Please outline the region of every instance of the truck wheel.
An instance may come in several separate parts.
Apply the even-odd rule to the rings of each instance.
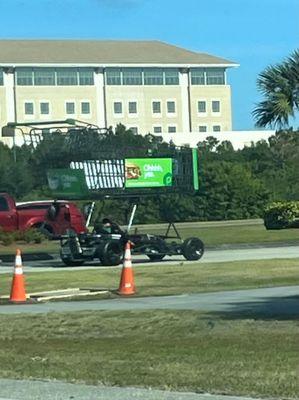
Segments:
[[[202,256],[204,252],[204,245],[202,241],[198,238],[192,237],[191,238],[187,238],[183,243],[182,248],[182,253],[185,258],[190,261],[197,260],[199,260]]]
[[[102,264],[103,265],[108,266],[112,266],[119,265],[122,259],[123,255],[123,246],[118,242],[107,242],[100,248],[99,253],[99,257]]]

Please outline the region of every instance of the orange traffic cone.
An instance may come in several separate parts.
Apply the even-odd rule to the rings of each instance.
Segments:
[[[26,300],[25,284],[24,280],[22,264],[21,252],[18,248],[16,252],[15,262],[14,273],[10,296],[10,301],[13,302],[25,302]]]
[[[130,242],[126,242],[124,261],[122,271],[119,289],[118,288],[118,293],[122,295],[131,295],[135,294],[135,287],[134,278],[131,259],[131,250]]]

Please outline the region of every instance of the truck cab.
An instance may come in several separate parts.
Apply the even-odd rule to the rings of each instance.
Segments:
[[[0,193],[0,229],[1,229],[8,232],[13,231],[18,229],[18,216],[14,199],[12,197],[5,193]]]
[[[72,230],[77,233],[82,233],[86,232],[85,219],[83,215],[75,203],[61,200],[62,201],[47,200],[15,203],[14,199],[8,193],[0,193],[0,228],[5,231],[24,230],[31,228],[37,228],[49,236],[58,236],[64,234],[69,230]]]

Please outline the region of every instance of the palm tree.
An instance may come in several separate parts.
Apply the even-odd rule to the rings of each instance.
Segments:
[[[268,125],[272,127],[276,126],[282,128],[289,125],[289,117],[294,117],[295,112],[299,110],[299,50],[296,50],[290,57],[280,64],[268,67],[260,74],[257,82],[258,90],[264,95],[265,100],[260,102],[254,110],[253,115],[256,121],[256,125],[260,127],[264,127]]]

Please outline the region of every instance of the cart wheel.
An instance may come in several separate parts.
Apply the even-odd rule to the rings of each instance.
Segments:
[[[67,266],[79,266],[84,264],[84,261],[78,261],[72,260],[68,258],[61,258],[62,262]]]
[[[195,260],[199,260],[202,256],[204,252],[204,245],[202,241],[198,238],[191,237],[193,238],[187,238],[184,242],[182,246],[182,253],[186,259],[190,261]]]
[[[147,255],[150,260],[153,261],[161,261],[165,256],[165,254],[149,254]]]
[[[119,265],[122,259],[123,255],[123,248],[119,242],[106,242],[101,248],[99,253],[100,253],[99,257],[102,264],[102,265],[109,266]]]

